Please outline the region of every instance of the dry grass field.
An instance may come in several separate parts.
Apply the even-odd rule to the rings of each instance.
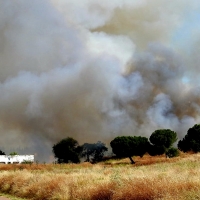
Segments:
[[[119,160],[108,160],[98,164],[93,165],[89,163],[75,164],[42,164],[0,165],[0,192],[25,199],[42,200],[162,200],[190,200],[200,199],[200,154],[181,154],[180,157],[168,159],[163,156],[151,157],[146,154],[143,158],[135,157],[136,164],[134,165],[129,164],[129,159]]]

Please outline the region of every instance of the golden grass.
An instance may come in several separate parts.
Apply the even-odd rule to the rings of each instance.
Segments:
[[[135,157],[136,164],[131,166],[129,159],[117,160],[110,160],[97,164],[84,163],[80,164],[67,164],[57,165],[53,164],[11,165],[0,165],[0,192],[9,194],[23,198],[37,200],[73,200],[77,199],[84,200],[159,200],[175,200],[181,199],[186,200],[191,199],[193,200],[200,199],[200,180],[199,176],[200,172],[200,154],[181,154],[181,156],[176,158],[168,159],[163,156],[151,157],[146,154],[143,158]]]
[[[0,197],[4,197],[9,199],[12,200],[26,200],[24,198],[14,197],[13,196],[8,194],[4,194],[0,193]]]

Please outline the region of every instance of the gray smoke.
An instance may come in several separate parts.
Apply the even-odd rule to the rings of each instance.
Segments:
[[[36,154],[38,159],[42,161],[52,161],[51,146],[61,139],[69,136],[78,140],[80,144],[100,141],[109,143],[116,135],[142,135],[148,137],[157,128],[170,128],[177,132],[180,139],[185,135],[188,128],[199,122],[200,110],[200,83],[198,77],[199,67],[198,69],[199,58],[198,54],[200,38],[198,32],[199,28],[195,23],[191,14],[200,10],[200,4],[197,0],[187,1],[176,0],[169,4],[167,0],[154,0],[150,1],[142,0],[138,3],[131,0],[117,0],[109,2],[102,0],[95,1],[91,0],[74,1],[68,0],[16,0],[0,0],[0,132],[1,136],[0,148],[8,152],[12,149],[16,149],[25,154],[30,152]]]

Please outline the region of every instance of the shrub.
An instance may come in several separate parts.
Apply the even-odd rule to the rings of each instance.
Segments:
[[[179,150],[176,148],[172,147],[168,149],[165,154],[167,155],[165,156],[170,158],[179,156]]]
[[[16,152],[11,152],[9,155],[14,156],[19,154]]]

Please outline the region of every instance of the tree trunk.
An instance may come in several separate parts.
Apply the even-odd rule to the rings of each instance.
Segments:
[[[89,155],[89,154],[86,155],[87,159],[86,157],[86,162],[90,162]]]
[[[135,163],[130,155],[129,158],[131,162],[131,164],[135,164]]]

